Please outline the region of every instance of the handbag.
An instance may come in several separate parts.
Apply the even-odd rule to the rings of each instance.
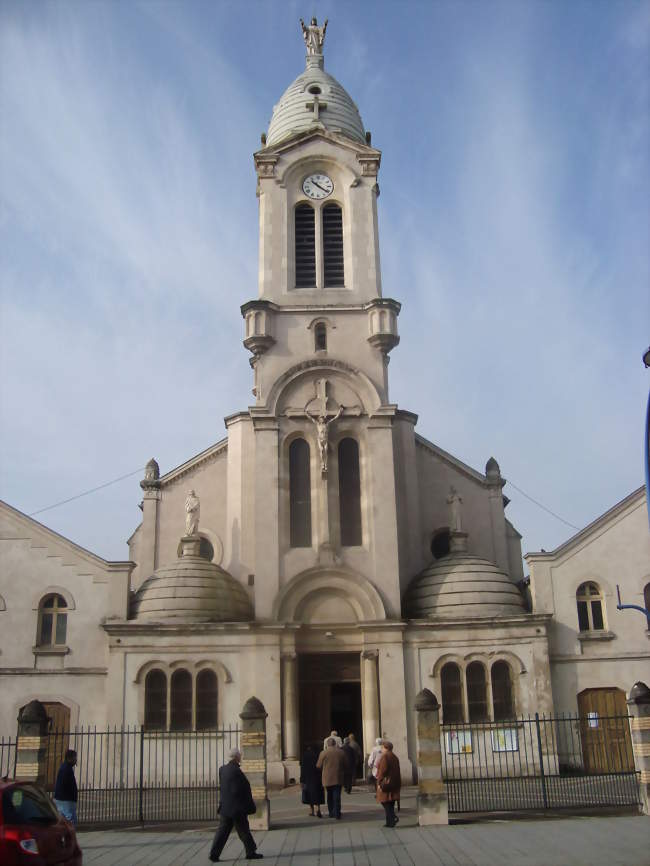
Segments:
[[[392,781],[390,776],[384,776],[379,784],[379,786],[382,792],[390,792],[392,789]]]

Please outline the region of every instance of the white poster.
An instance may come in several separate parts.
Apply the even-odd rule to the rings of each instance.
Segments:
[[[518,733],[516,729],[512,728],[504,728],[491,731],[492,745],[493,752],[511,752],[518,751]]]
[[[463,754],[472,753],[472,736],[470,730],[452,730],[446,732],[447,754]]]

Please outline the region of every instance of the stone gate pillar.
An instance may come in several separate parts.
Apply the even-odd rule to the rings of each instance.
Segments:
[[[20,711],[18,718],[16,776],[18,778],[33,781],[40,785],[45,785],[47,775],[48,731],[49,719],[44,705],[37,700],[33,700]]]
[[[240,716],[242,723],[242,732],[240,738],[240,748],[242,755],[241,768],[248,778],[251,785],[252,795],[257,807],[256,813],[249,817],[250,828],[258,830],[268,830],[270,826],[270,804],[267,793],[267,758],[266,723],[267,713],[261,701],[255,697],[251,697],[245,703]]]
[[[640,800],[643,813],[647,815],[650,814],[650,690],[646,684],[639,681],[631,689],[627,703],[632,717],[630,723],[632,744],[636,771],[640,774],[639,782],[640,790]]]
[[[448,824],[448,799],[442,777],[442,762],[439,718],[440,706],[436,698],[431,691],[425,688],[416,697],[414,706],[417,716],[416,728],[417,740],[417,765],[419,790],[417,798],[418,822],[420,826],[439,824]]]

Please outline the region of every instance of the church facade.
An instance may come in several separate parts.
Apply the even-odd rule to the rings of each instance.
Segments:
[[[295,777],[301,750],[334,729],[354,733],[368,752],[377,736],[390,736],[409,781],[415,760],[414,697],[425,686],[442,700],[444,723],[507,719],[515,715],[575,710],[585,690],[625,690],[648,674],[648,631],[640,616],[622,642],[614,627],[616,582],[640,603],[650,581],[650,552],[643,490],[552,554],[530,554],[530,587],[524,578],[520,536],[505,515],[504,479],[493,457],[478,472],[416,433],[417,416],[390,402],[388,358],[398,343],[399,301],[384,295],[381,282],[377,204],[381,152],[373,147],[354,101],[324,67],[324,29],[313,21],[305,30],[306,68],[280,98],[255,159],[259,205],[259,296],[243,305],[244,341],[252,369],[254,406],[226,418],[226,438],[163,475],[151,459],[142,480],[142,521],[129,540],[129,560],[109,563],[3,504],[0,510],[0,599],[2,703],[0,733],[13,733],[18,710],[34,697],[44,702],[61,725],[144,725],[148,730],[199,730],[235,721],[245,699],[255,694],[267,709],[269,781],[280,785]]]

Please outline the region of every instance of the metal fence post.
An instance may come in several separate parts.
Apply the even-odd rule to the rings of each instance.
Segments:
[[[540,770],[542,789],[544,808],[548,809],[548,800],[543,756],[539,714],[535,712],[535,717],[537,740],[540,763]]]
[[[141,725],[140,730],[140,757],[139,780],[139,822],[144,825],[143,800],[143,793],[144,771],[143,762],[144,764],[144,725]]]

